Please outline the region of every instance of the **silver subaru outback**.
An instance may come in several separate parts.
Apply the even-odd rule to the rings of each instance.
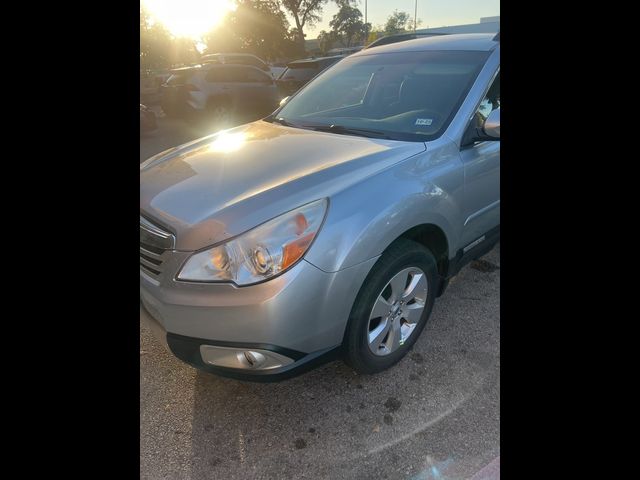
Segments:
[[[435,300],[463,265],[488,251],[500,238],[500,39],[486,33],[430,37],[367,49],[348,57],[319,75],[267,118],[208,136],[158,154],[140,165],[140,280],[141,314],[177,358],[206,371],[240,379],[266,381],[282,379],[339,356],[360,373],[375,373],[394,365],[410,350],[426,324]]]

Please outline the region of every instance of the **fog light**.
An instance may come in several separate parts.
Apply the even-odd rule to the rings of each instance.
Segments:
[[[261,365],[266,361],[266,357],[260,353],[253,351],[245,351],[244,356],[249,365],[254,368],[258,368]]]
[[[294,360],[284,355],[267,350],[246,350],[230,347],[225,347],[210,345],[200,345],[200,351],[203,361],[208,364],[222,367],[249,370],[264,370],[277,368],[291,364]]]

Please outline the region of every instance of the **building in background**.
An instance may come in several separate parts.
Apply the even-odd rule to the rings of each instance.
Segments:
[[[497,33],[500,29],[500,16],[493,16],[487,17],[480,18],[480,23],[446,26],[433,28],[417,29],[415,33],[446,33],[450,34],[473,33]]]

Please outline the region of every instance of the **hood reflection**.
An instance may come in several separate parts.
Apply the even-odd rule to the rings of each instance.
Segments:
[[[236,151],[243,147],[245,143],[252,135],[251,133],[246,133],[245,131],[235,132],[221,131],[208,146],[208,150],[214,152],[228,153]]]

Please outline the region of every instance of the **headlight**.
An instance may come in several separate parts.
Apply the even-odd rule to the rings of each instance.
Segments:
[[[178,280],[208,282],[232,282],[238,285],[248,285],[268,279],[285,271],[302,258],[318,233],[327,209],[326,198],[308,204],[277,217],[223,244],[195,254],[188,259],[178,275]]]

